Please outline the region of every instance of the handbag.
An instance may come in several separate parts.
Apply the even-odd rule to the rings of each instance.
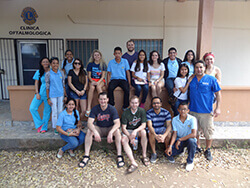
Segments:
[[[176,102],[182,93],[181,91],[180,94],[177,96],[179,97],[177,97],[173,95],[170,97],[169,96],[168,103],[172,106],[174,106]],[[188,78],[187,80],[186,78],[186,82],[184,88],[186,86]]]

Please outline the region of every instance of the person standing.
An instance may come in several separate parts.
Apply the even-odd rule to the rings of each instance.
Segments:
[[[114,91],[117,86],[121,87],[124,92],[124,96],[123,109],[124,111],[129,105],[129,92],[131,84],[130,73],[130,68],[127,60],[122,58],[121,59],[122,54],[122,50],[119,46],[114,49],[114,53],[115,59],[111,60],[108,65],[107,72],[108,72],[107,76],[108,92],[109,104],[113,105],[114,106],[115,105],[114,96]]]
[[[205,74],[206,65],[204,61],[199,60],[195,62],[195,75],[190,84],[190,114],[196,117],[198,122],[198,128],[202,130],[206,139],[206,150],[204,153],[207,160],[212,160],[213,158],[211,152],[212,141],[213,137],[214,131],[213,117],[217,117],[221,113],[220,109],[221,99],[221,89],[215,77]],[[197,133],[197,146],[198,146],[197,150],[201,152],[199,139],[199,135]],[[216,95],[215,108],[213,112],[213,102]]]
[[[146,154],[147,150],[147,136],[145,128],[146,128],[146,120],[147,122],[146,114],[145,110],[139,107],[139,99],[137,96],[133,96],[130,100],[130,108],[129,108],[123,112],[121,120],[122,128],[122,143],[124,150],[128,157],[131,162],[131,164],[127,170],[128,173],[131,173],[135,171],[138,167],[138,165],[135,160],[133,154],[132,150],[129,144],[129,143],[135,146],[136,147],[138,147],[138,137],[142,138],[141,139],[142,153],[142,160],[145,166],[149,166],[149,159]],[[137,139],[137,144],[136,142]]]
[[[47,101],[46,88],[45,78],[45,74],[50,70],[50,66],[49,59],[46,57],[45,57],[41,59],[39,63],[39,71],[38,69],[33,77],[33,78],[35,81],[35,96],[32,101],[29,109],[32,115],[34,123],[38,133],[43,133],[47,132],[49,119],[50,119],[51,109],[51,108]],[[42,102],[44,103],[43,118],[42,120],[38,112],[38,109]]]
[[[180,64],[187,64],[189,69],[189,75],[187,76],[192,76],[190,75],[194,74],[194,68],[195,58],[195,54],[193,50],[188,50],[185,54],[183,62]]]
[[[122,55],[122,58],[127,59],[128,62],[130,67],[130,69],[134,61],[136,61],[136,60],[138,57],[138,52],[135,51],[135,44],[133,40],[129,40],[129,42],[128,40],[126,44],[127,50],[127,52]]]
[[[65,51],[65,58],[62,63],[62,67],[61,67],[64,73],[65,77],[65,89],[68,97],[70,94],[70,89],[68,85],[68,81],[67,76],[70,70],[73,69],[73,63],[74,61],[73,52],[69,49]]]

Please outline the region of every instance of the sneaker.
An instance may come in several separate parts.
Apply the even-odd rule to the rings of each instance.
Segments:
[[[187,163],[186,167],[186,171],[188,171],[188,172],[193,170],[194,166],[194,163]]]
[[[48,131],[45,130],[43,130],[39,133],[46,133]]]
[[[181,157],[183,157],[184,156],[187,149],[186,146],[181,154],[178,155]]]
[[[156,153],[152,153],[151,156],[150,161],[151,163],[155,163],[157,158],[157,154]]]
[[[75,155],[73,151],[74,150],[68,150],[68,152],[71,157],[75,157]]]
[[[194,153],[198,154],[196,153],[201,153],[202,152],[202,148],[197,147],[196,150],[197,151]]]
[[[40,133],[42,128],[42,124],[37,130],[37,133]]]
[[[208,161],[211,161],[213,158],[211,154],[210,148],[208,148],[204,153],[205,156]]]
[[[58,135],[59,134],[57,130],[55,128],[54,133],[56,135]]]
[[[61,159],[63,155],[64,154],[60,154],[60,153],[62,150],[62,148],[60,148],[57,154],[57,158]]]
[[[165,152],[164,154],[167,158],[170,163],[175,163],[175,160],[173,156],[168,156]]]

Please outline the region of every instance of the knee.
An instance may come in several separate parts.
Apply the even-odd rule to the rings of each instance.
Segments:
[[[125,136],[124,135],[121,139],[122,146],[123,145],[124,145],[128,143],[128,138]]]
[[[188,144],[193,145],[195,145],[197,141],[196,140],[195,138],[189,138],[188,140]]]
[[[79,143],[80,144],[84,143],[85,139],[85,136],[86,134],[82,132],[81,134],[80,132]]]
[[[120,141],[121,139],[121,134],[119,130],[116,130],[114,134],[115,138],[116,141]]]
[[[145,139],[146,137],[147,139],[146,130],[142,130],[140,131],[141,137],[141,138]]]
[[[79,143],[80,142],[76,139],[72,141],[69,143],[73,146],[71,147],[74,148],[78,147]]]

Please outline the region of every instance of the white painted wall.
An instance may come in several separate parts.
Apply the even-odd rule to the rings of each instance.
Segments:
[[[146,39],[164,39],[164,57],[166,57],[168,48],[174,45],[178,50],[178,57],[183,58],[185,51],[189,49],[196,50],[197,29],[198,17],[198,1],[187,1],[183,3],[179,3],[175,1],[166,1],[165,6],[163,1],[112,1],[62,0],[45,0],[41,1],[33,0],[0,0],[0,37],[13,38],[18,37],[8,35],[10,30],[19,30],[19,27],[25,25],[20,16],[24,7],[31,6],[36,10],[39,16],[35,25],[39,26],[41,30],[47,30],[52,32],[51,38],[78,39],[99,39],[99,47],[107,61],[114,57],[112,55],[114,46],[121,46],[126,52],[125,43],[129,38]],[[250,76],[247,72],[250,68],[248,53],[250,49],[250,23],[248,20],[250,17],[250,1],[244,2],[216,1],[215,6],[213,41],[212,49],[216,58],[216,65],[222,69],[222,85],[250,86]],[[164,36],[163,22],[164,6],[165,8],[165,34]],[[68,15],[77,23],[72,23],[67,16]],[[44,38],[40,36],[36,37],[32,36],[30,38]]]

